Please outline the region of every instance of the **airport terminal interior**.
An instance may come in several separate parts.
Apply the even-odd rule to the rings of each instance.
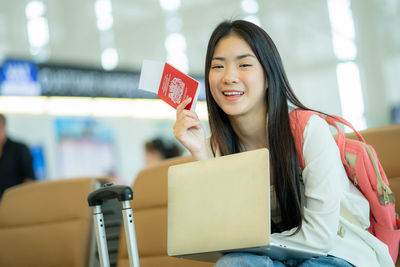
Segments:
[[[205,61],[208,41],[214,28],[224,20],[247,20],[262,27],[273,39],[279,52],[291,87],[301,102],[311,109],[343,117],[366,135],[376,149],[396,196],[400,199],[400,171],[398,162],[400,143],[400,0],[75,0],[0,0],[0,167],[7,168],[2,158],[4,135],[25,145],[20,145],[32,159],[33,173],[23,176],[37,180],[10,187],[4,195],[0,190],[0,266],[67,267],[99,266],[91,211],[86,202],[88,194],[101,185],[112,183],[134,188],[134,212],[141,265],[146,267],[161,266],[184,266],[205,267],[213,264],[196,261],[185,261],[167,256],[168,166],[192,161],[189,151],[175,139],[173,130],[177,111],[142,84],[144,62],[152,61],[157,67],[167,63],[197,81],[199,93],[195,110],[207,137],[211,133],[205,91]],[[111,266],[125,267],[129,266],[125,237],[121,231],[121,215],[112,201],[105,203],[105,224],[110,230],[107,234]],[[162,76],[151,76],[147,81],[158,86]],[[350,134],[350,128],[344,127],[345,134]]]

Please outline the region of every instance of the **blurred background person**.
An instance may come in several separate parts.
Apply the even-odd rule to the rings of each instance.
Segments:
[[[183,153],[183,151],[176,142],[168,140],[163,140],[163,139],[159,137],[154,139],[153,139],[145,143],[145,166],[148,166],[164,159],[181,156]]]
[[[33,166],[33,159],[29,149],[26,145],[20,142],[17,142],[11,139],[7,136],[6,125],[6,119],[4,115],[0,113],[0,199],[7,188],[26,182],[35,180],[35,176]]]

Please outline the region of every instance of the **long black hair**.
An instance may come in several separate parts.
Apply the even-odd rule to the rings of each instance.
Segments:
[[[263,68],[268,84],[266,98],[268,121],[268,142],[271,162],[274,169],[273,178],[282,219],[282,231],[298,227],[296,232],[300,230],[302,223],[302,214],[300,190],[300,176],[294,141],[289,122],[288,107],[287,101],[291,102],[296,107],[309,110],[297,98],[290,86],[278,51],[270,36],[260,27],[252,23],[241,20],[223,22],[216,27],[209,40],[205,65],[205,82],[207,103],[208,107],[212,149],[215,155],[217,147],[222,155],[226,155],[241,152],[243,149],[230,123],[227,115],[217,104],[211,94],[209,82],[209,74],[215,47],[222,38],[234,34],[244,39],[249,45]]]

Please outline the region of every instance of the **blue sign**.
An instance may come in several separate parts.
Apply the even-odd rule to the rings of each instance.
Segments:
[[[33,160],[33,166],[36,178],[36,180],[45,180],[46,178],[46,162],[44,157],[43,146],[39,145],[34,145],[36,146],[31,146],[30,149]]]
[[[30,61],[24,60],[8,59],[4,61],[2,66],[0,70],[0,80],[1,84],[0,89],[0,95],[19,96],[37,96],[41,94],[37,74],[37,65]]]

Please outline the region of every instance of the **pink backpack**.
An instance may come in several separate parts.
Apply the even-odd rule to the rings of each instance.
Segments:
[[[370,208],[370,223],[369,232],[375,236],[387,245],[394,263],[396,262],[398,254],[400,237],[400,221],[395,212],[394,195],[390,189],[387,177],[378,159],[375,151],[371,145],[366,144],[364,139],[354,128],[351,124],[342,118],[337,116],[331,117],[312,111],[296,109],[289,113],[291,128],[294,138],[298,160],[301,169],[305,169],[305,164],[302,152],[303,150],[303,133],[306,125],[309,119],[312,115],[317,115],[324,119],[328,124],[334,126],[337,130],[337,137],[335,140],[339,148],[341,159],[348,177],[353,183],[362,193],[369,202]],[[339,122],[351,128],[356,134],[359,140],[346,139],[344,133],[338,126],[336,122]]]

